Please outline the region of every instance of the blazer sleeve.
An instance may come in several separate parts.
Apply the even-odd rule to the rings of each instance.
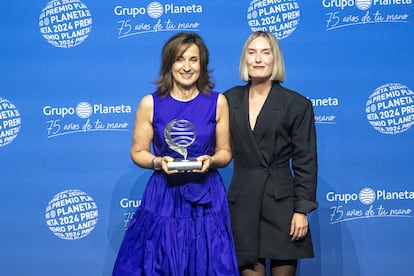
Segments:
[[[294,174],[295,184],[294,182],[295,202],[295,212],[307,214],[317,208],[318,204],[316,201],[317,173],[317,158],[316,133],[313,108],[311,102],[307,98],[303,109],[298,112],[293,125],[292,132],[292,142],[294,147],[292,157],[292,169]]]

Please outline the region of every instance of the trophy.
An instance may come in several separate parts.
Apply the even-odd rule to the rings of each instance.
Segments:
[[[187,151],[187,147],[194,143],[196,136],[196,130],[194,126],[190,121],[186,120],[171,120],[167,125],[164,130],[165,140],[169,147],[171,149],[182,155],[184,159],[174,159],[174,161],[167,163],[168,170],[188,171],[202,168],[202,162],[194,160],[187,159],[188,152]]]

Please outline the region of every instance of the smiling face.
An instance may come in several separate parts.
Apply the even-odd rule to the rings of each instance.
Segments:
[[[189,45],[191,46],[186,45],[182,46],[175,60],[172,67],[172,74],[174,81],[174,85],[185,89],[189,89],[195,85],[200,75],[200,56],[198,47],[194,44]]]
[[[274,63],[274,56],[270,45],[267,39],[263,37],[257,37],[248,45],[246,54],[246,65],[250,79],[253,81],[258,80],[269,80],[272,74]]]

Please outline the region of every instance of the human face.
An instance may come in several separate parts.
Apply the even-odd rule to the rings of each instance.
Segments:
[[[262,37],[257,37],[248,45],[246,55],[246,64],[251,81],[260,80],[269,80],[272,74],[274,63],[274,56],[269,43],[266,38]]]
[[[190,45],[192,46],[184,45],[182,48],[183,51],[185,48],[185,52],[179,51],[180,54],[176,57],[175,61],[172,67],[172,73],[174,81],[174,86],[180,86],[181,88],[188,89],[193,87],[198,79],[200,75],[200,61],[199,48],[194,44]]]

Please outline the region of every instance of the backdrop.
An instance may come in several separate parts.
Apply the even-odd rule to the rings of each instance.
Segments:
[[[317,257],[300,262],[298,275],[400,275],[412,275],[414,264],[412,260],[413,235],[414,123],[414,28],[412,20],[414,8],[411,0],[238,0],[181,0],[177,1],[117,0],[94,1],[90,0],[14,0],[2,2],[0,18],[0,207],[1,220],[0,237],[0,275],[110,275],[116,254],[132,213],[140,203],[140,199],[151,171],[134,166],[129,156],[135,110],[142,96],[154,91],[160,65],[160,54],[163,44],[175,33],[181,31],[195,31],[203,37],[211,53],[210,67],[218,91],[222,92],[233,86],[242,84],[237,73],[242,43],[252,31],[260,29],[271,31],[280,41],[286,62],[287,76],[284,86],[297,91],[310,99],[314,106],[317,126],[319,169],[318,195],[319,208],[309,216]],[[220,170],[227,186],[232,175],[232,165]]]

